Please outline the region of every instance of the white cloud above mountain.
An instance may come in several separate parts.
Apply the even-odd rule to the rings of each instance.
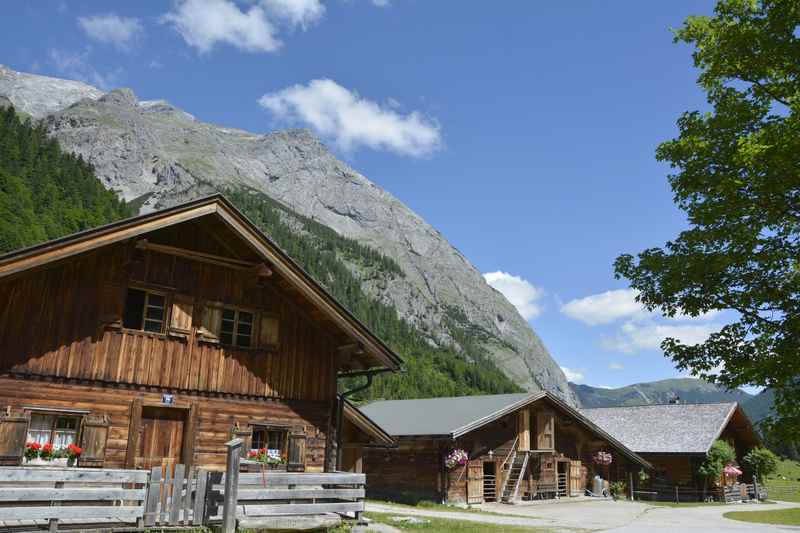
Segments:
[[[123,71],[119,68],[113,71],[104,73],[96,69],[92,64],[90,60],[90,49],[88,48],[80,52],[58,49],[49,49],[48,54],[49,62],[58,73],[70,79],[82,81],[106,91],[111,89],[118,84],[120,76]]]
[[[611,290],[572,300],[562,305],[561,310],[564,314],[591,326],[610,323],[622,318],[647,315],[642,305],[635,300],[637,293],[634,289]]]
[[[305,85],[299,84],[277,91],[263,95],[257,102],[279,122],[309,126],[322,136],[331,140],[341,149],[348,152],[363,147],[375,150],[385,150],[413,157],[424,157],[439,149],[442,144],[441,129],[437,122],[416,111],[405,114],[400,113],[388,105],[383,105],[363,97],[356,92],[348,89],[329,79],[315,79]]]
[[[139,19],[131,17],[121,17],[115,13],[78,17],[78,24],[90,39],[105,44],[109,44],[123,50],[130,50],[144,32],[143,26]]]
[[[537,317],[542,313],[543,308],[539,301],[544,295],[544,290],[534,285],[520,276],[516,276],[502,271],[498,271],[483,274],[484,277],[488,284],[503,294],[510,303],[516,307],[521,316],[527,320]]]
[[[268,17],[280,20],[292,26],[296,26],[305,29],[320,21],[324,15],[325,11],[325,6],[318,0],[261,0],[261,4],[266,11]]]
[[[187,44],[202,53],[208,53],[219,44],[227,44],[248,52],[273,52],[279,49],[282,44],[273,25],[267,17],[265,9],[260,5],[251,5],[246,11],[239,8],[237,4],[230,0],[181,0],[175,5],[174,9],[161,17],[162,22],[172,26],[183,38]]]

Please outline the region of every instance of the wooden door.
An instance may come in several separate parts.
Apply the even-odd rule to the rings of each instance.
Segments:
[[[585,486],[585,481],[583,473],[584,472],[581,461],[577,461],[571,460],[569,466],[569,492],[570,496],[579,496],[583,495]]]
[[[469,463],[467,470],[467,504],[478,504],[484,502],[483,489],[483,461],[474,461]]]
[[[554,413],[547,411],[539,411],[537,414],[537,419],[536,423],[537,427],[537,450],[555,450],[555,426]]]
[[[528,451],[531,449],[530,444],[530,412],[528,408],[518,411],[518,419],[517,423],[518,427],[518,440],[517,449],[520,451]]]
[[[142,412],[141,429],[137,452],[136,466],[145,469],[164,464],[182,463],[182,456],[184,432],[184,427],[186,415],[183,409],[151,407],[143,407]]]

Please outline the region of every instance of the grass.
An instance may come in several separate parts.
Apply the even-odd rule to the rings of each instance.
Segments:
[[[775,474],[767,479],[766,485],[769,497],[776,500],[800,503],[800,463],[787,459],[782,459],[779,463],[778,468]]]
[[[645,503],[649,505],[678,508],[700,507],[715,506],[727,505],[723,502],[686,502],[680,503],[661,501],[643,501],[640,503]]]
[[[767,511],[737,511],[725,513],[723,516],[729,519],[753,523],[773,524],[784,525],[800,525],[800,507],[793,509],[787,509]]]
[[[544,533],[550,530],[545,529],[503,525],[498,525],[466,521],[426,517],[415,517],[426,521],[426,523],[414,524],[392,521],[391,518],[400,515],[379,513],[366,513],[365,516],[376,522],[391,525],[403,531],[418,531],[426,533]]]
[[[427,510],[453,512],[496,515],[503,516],[508,516],[502,513],[497,513],[489,511],[484,511],[479,509],[442,504],[424,500],[420,501],[415,504],[410,504],[398,503],[390,501],[374,500],[367,500],[368,505],[370,503],[380,505],[396,507],[400,512],[403,508],[410,509],[423,509]]]

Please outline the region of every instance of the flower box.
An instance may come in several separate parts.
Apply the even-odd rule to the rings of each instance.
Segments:
[[[51,460],[47,460],[40,458],[33,458],[35,459],[25,460],[24,466],[34,466],[57,467],[68,467],[68,458],[56,458]]]

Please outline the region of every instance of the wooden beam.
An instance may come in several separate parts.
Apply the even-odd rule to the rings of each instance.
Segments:
[[[170,255],[187,258],[193,260],[241,270],[251,271],[257,275],[259,269],[266,268],[270,276],[271,272],[267,266],[262,263],[258,263],[220,256],[197,251],[166,245],[152,243],[145,239],[140,239],[135,246],[139,249],[153,251]]]

